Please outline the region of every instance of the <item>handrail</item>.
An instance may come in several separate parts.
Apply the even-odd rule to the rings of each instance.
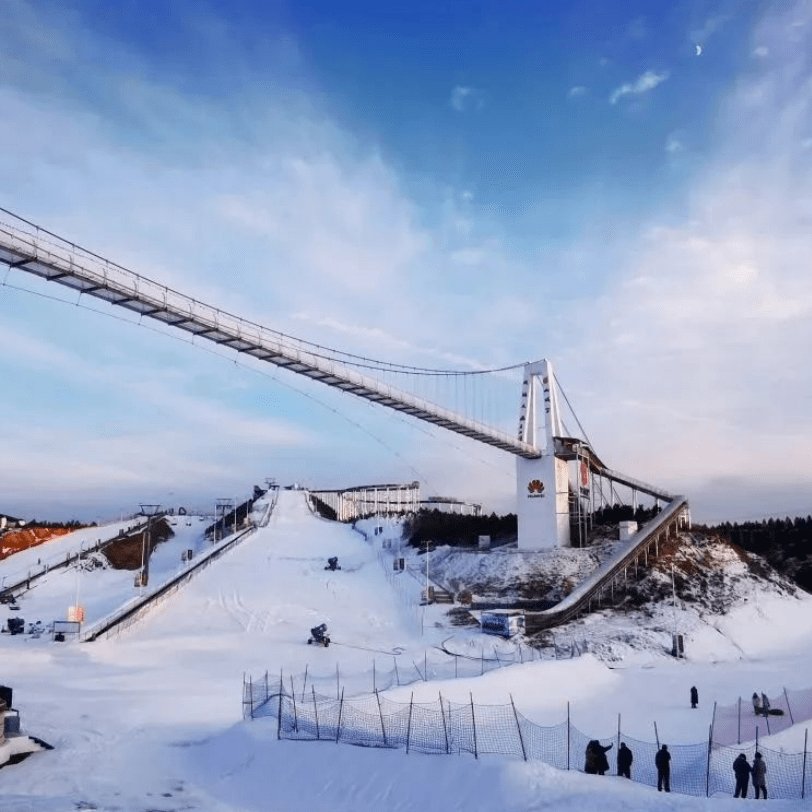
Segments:
[[[571,593],[554,607],[538,612],[529,612],[525,614],[526,621],[531,621],[536,630],[546,629],[563,624],[579,614],[598,592],[602,590],[619,572],[636,558],[648,545],[652,543],[662,530],[681,514],[682,510],[687,507],[687,499],[683,496],[676,496],[659,514],[647,522],[629,541],[627,546],[622,549],[613,557],[606,561]]]

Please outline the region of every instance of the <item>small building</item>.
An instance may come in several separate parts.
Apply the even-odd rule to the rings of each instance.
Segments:
[[[503,609],[496,609],[481,612],[480,623],[482,631],[486,633],[499,635],[508,638],[525,632],[525,619],[523,610]]]

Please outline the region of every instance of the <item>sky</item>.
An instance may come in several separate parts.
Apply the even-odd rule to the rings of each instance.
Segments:
[[[812,249],[811,2],[678,2],[657,9],[641,2],[417,3],[195,2],[116,3],[0,0],[0,206],[189,296],[294,336],[385,361],[444,369],[490,369],[548,357],[596,451],[610,467],[689,497],[695,520],[713,522],[810,513],[812,415],[808,369],[812,283],[804,264]],[[112,518],[148,502],[204,505],[247,492],[268,477],[324,488],[419,479],[426,493],[480,501],[487,510],[512,510],[516,466],[511,456],[422,425],[276,370],[186,340],[25,274],[3,269],[0,290],[0,437],[4,454],[0,512],[35,518]]]

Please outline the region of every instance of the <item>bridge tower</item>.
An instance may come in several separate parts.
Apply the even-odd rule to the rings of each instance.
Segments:
[[[556,457],[556,438],[564,435],[551,362],[545,359],[527,364],[525,368],[519,429],[519,440],[534,446],[542,455],[536,459],[517,456],[517,498],[518,546],[520,550],[533,551],[570,546],[569,487],[569,474],[567,460]]]

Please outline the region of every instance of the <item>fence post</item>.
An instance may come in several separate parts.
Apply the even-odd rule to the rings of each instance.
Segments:
[[[253,721],[254,715],[253,687],[252,684],[252,678],[249,674],[248,680],[249,678],[248,690],[249,688],[249,698],[250,706],[249,704],[250,713],[250,717]]]
[[[298,733],[298,718],[296,705],[295,698],[295,693],[293,677],[291,674],[290,680],[291,682],[292,696],[294,715],[294,731]]]
[[[265,702],[269,701],[270,696],[269,687],[269,676],[268,671],[266,668],[265,677]]]
[[[738,699],[738,726],[737,743],[741,745],[741,696]]]
[[[343,707],[343,689],[341,693],[338,722],[337,727],[336,737],[335,741],[338,743],[340,735],[341,723]]]
[[[658,751],[660,748],[660,744],[659,740],[657,724],[655,720],[653,724],[654,724],[655,738]]]
[[[510,699],[516,723],[521,746],[524,761],[527,761],[527,757],[524,743],[520,725],[517,713],[513,699],[511,693]]]
[[[567,702],[567,770],[570,770],[570,708],[570,704],[571,703]]]
[[[378,706],[381,725],[382,730],[383,740],[384,746],[388,746],[386,733],[384,723],[381,706],[379,695],[376,689],[375,694]]]
[[[784,693],[788,711],[790,718],[791,722],[794,726],[794,720],[786,688],[784,686]]]
[[[400,686],[399,675],[398,673],[397,660],[394,654],[393,659],[394,663],[396,678],[397,685]]]
[[[280,669],[279,697],[278,710],[278,739],[281,739],[282,708],[283,679],[282,671]]]
[[[411,694],[409,709],[409,713],[407,727],[406,755],[408,755],[409,751],[410,743],[411,721],[412,717],[413,701],[413,691]]]
[[[314,714],[316,727],[317,739],[318,741],[320,738],[320,734],[317,708],[315,690],[314,686],[311,686],[312,690],[312,694],[314,707]]]
[[[444,710],[443,702],[441,692],[438,692],[442,719],[443,723],[446,745],[446,752],[449,753],[450,751],[448,733]]]
[[[714,701],[714,704],[711,725],[711,738],[712,738],[715,725],[715,716],[717,707],[717,703],[718,702]]]
[[[709,797],[709,776],[710,770],[711,758],[713,735],[713,723],[709,727],[708,754],[707,758],[706,777],[706,797]]]
[[[304,676],[302,692],[302,701],[304,701],[308,671],[308,664],[306,663],[305,671]]]
[[[808,728],[805,730],[803,762],[802,775],[802,779],[801,798],[804,799],[805,795],[805,775],[807,759]]]
[[[620,749],[621,731],[621,715],[622,714],[618,713],[618,717],[617,740],[617,748],[616,752],[619,753]]]
[[[472,693],[470,694],[471,702],[472,716],[473,734],[475,757],[478,760],[478,751],[476,731],[475,713]]]

